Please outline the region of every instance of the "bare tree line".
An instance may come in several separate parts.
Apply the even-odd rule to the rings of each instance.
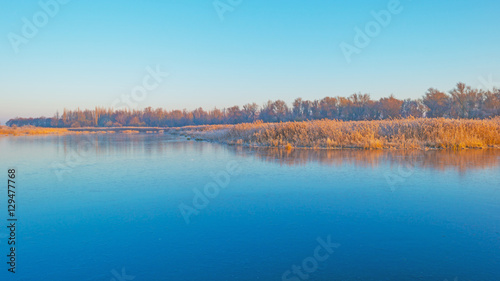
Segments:
[[[173,127],[192,125],[225,124],[234,124],[258,121],[269,122],[299,121],[325,119],[346,120],[374,120],[419,117],[435,118],[439,117],[450,118],[467,118],[482,119],[500,115],[500,89],[488,91],[473,88],[462,83],[458,83],[448,94],[431,87],[421,99],[414,100],[410,99],[401,100],[391,96],[377,100],[372,100],[368,94],[354,94],[348,97],[326,97],[320,100],[305,100],[301,98],[296,98],[290,107],[284,100],[269,101],[261,106],[254,103],[247,104],[242,107],[237,106],[221,109],[204,110],[200,108],[191,111],[185,110],[168,110],[161,108],[154,109],[150,107],[140,110],[116,110],[109,108],[96,107],[92,110],[64,110],[62,114],[57,113],[51,118],[17,118],[11,119],[7,122],[8,126],[20,126],[29,125],[43,127],[105,127],[138,126]]]

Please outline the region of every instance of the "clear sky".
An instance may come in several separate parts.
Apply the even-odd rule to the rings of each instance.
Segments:
[[[270,1],[266,0],[220,0],[216,10],[213,0],[117,1],[102,1],[66,0],[16,1],[0,0],[0,124],[13,117],[53,116],[56,110],[110,106],[122,96],[129,96],[146,79],[149,86],[153,81],[148,76],[148,67],[169,73],[168,77],[159,79],[160,83],[146,92],[136,103],[139,108],[150,106],[183,109],[223,107],[254,102],[261,104],[270,99],[282,99],[290,103],[297,97],[319,99],[328,96],[347,96],[356,92],[369,93],[375,99],[393,94],[399,98],[420,98],[430,86],[447,91],[460,81],[478,87],[482,79],[494,83],[500,80],[500,37],[498,33],[500,25],[500,0],[448,1],[401,0],[399,6],[389,0],[353,0],[349,1],[317,0]],[[355,44],[356,26],[364,31],[368,24],[371,36],[369,44]],[[383,16],[378,31],[372,11],[392,10],[390,20]],[[349,63],[340,47],[342,42],[357,48]]]

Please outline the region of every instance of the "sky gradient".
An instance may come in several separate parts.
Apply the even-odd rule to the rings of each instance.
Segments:
[[[14,117],[52,117],[57,110],[82,108],[109,107],[123,96],[127,96],[149,76],[148,67],[170,73],[135,103],[138,109],[150,106],[170,109],[219,108],[251,102],[262,104],[268,100],[282,99],[290,103],[297,97],[308,99],[320,99],[326,96],[347,96],[356,92],[368,93],[375,99],[392,94],[399,98],[420,98],[430,86],[448,92],[459,80],[475,87],[500,86],[499,47],[500,1],[399,1],[401,12],[392,15],[365,47],[348,62],[339,46],[343,42],[353,45],[357,27],[363,30],[374,18],[371,11],[387,10],[392,1],[384,0],[322,1],[273,1],[255,0],[251,1],[221,0],[219,7],[230,9],[220,17],[212,0],[191,1],[179,0],[155,1],[69,1],[65,4],[49,0],[35,1],[14,1],[0,0],[3,8],[0,13],[0,124]],[[40,26],[36,32],[27,33],[31,38],[22,35],[26,24],[23,17],[32,25],[37,19]],[[40,3],[52,3],[48,13]],[[23,43],[12,44],[14,38],[24,38]],[[44,24],[44,13],[49,20]]]

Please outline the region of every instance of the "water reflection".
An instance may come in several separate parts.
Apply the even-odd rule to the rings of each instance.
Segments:
[[[35,147],[42,150],[46,148],[64,156],[70,154],[106,156],[116,154],[126,155],[141,154],[148,157],[165,155],[172,151],[194,152],[200,155],[205,152],[216,153],[233,153],[241,157],[252,157],[261,161],[278,163],[282,165],[306,165],[310,163],[319,163],[323,165],[341,166],[347,164],[355,165],[363,167],[376,167],[382,164],[414,166],[439,170],[455,169],[462,173],[472,169],[478,169],[497,168],[500,163],[500,151],[492,149],[481,149],[454,151],[447,150],[427,151],[370,150],[328,150],[296,149],[290,150],[274,148],[256,148],[237,146],[232,146],[203,142],[189,141],[182,137],[170,135],[148,135],[144,134],[132,135],[123,134],[107,135],[80,135],[3,138],[12,147],[20,146],[18,148]]]
[[[498,260],[500,211],[498,192],[500,150],[433,151],[291,150],[241,147],[191,141],[174,136],[116,134],[112,135],[91,135],[0,138],[0,166],[19,168],[23,227],[20,238],[26,243],[23,256],[30,267],[20,272],[21,280],[36,280],[32,272],[41,273],[55,280],[104,280],[103,275],[118,264],[145,280],[230,280],[243,276],[240,280],[279,280],[283,272],[312,253],[317,236],[332,235],[332,241],[342,244],[329,266],[317,272],[317,280],[348,279],[369,280],[443,280],[452,274],[463,276],[467,280],[496,280],[491,276],[499,276],[498,264],[490,262]],[[195,190],[202,190],[233,160],[241,160],[246,172],[230,179],[230,184],[199,213],[188,227],[179,209],[179,203],[192,205]],[[397,173],[400,165],[404,168],[409,164],[420,167],[411,178]],[[45,271],[53,266],[53,255],[73,258],[69,263],[59,263],[57,270]],[[404,178],[404,183],[398,182],[393,186],[385,171]],[[387,276],[386,264],[405,269]],[[366,265],[368,270],[361,276],[357,264]],[[179,270],[164,270],[166,263]],[[69,272],[72,264],[84,265]],[[451,169],[461,171],[460,177],[457,172],[438,172]],[[269,268],[264,277],[259,270],[263,268]],[[193,257],[203,258],[193,266]],[[61,173],[63,181],[58,182],[55,176]],[[418,266],[407,266],[417,260]],[[151,257],[137,260],[137,256]],[[247,272],[258,272],[251,277]],[[397,192],[388,192],[401,187]]]
[[[116,154],[127,155],[163,155],[168,152],[173,150],[180,151],[192,151],[200,153],[210,147],[199,142],[188,141],[183,137],[168,135],[159,135],[135,134],[131,135],[125,134],[88,134],[86,135],[43,136],[25,137],[9,137],[2,139],[8,146],[23,149],[30,147],[36,147],[40,149],[55,149],[55,153],[60,154],[79,154],[103,156]],[[224,150],[224,146],[214,145],[209,148],[213,151]],[[0,141],[0,150],[2,146]]]
[[[246,157],[257,157],[265,161],[277,162],[283,165],[305,165],[309,163],[316,162],[326,165],[340,166],[347,164],[351,164],[364,167],[376,167],[383,163],[389,163],[392,165],[412,165],[439,170],[444,170],[453,168],[461,172],[464,172],[470,169],[481,169],[498,167],[500,163],[500,151],[491,149],[481,149],[456,151],[444,150],[422,151],[382,150],[331,150],[295,149],[291,150],[272,148],[254,148],[232,147],[233,152]]]

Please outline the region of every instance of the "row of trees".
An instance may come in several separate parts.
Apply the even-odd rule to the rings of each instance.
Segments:
[[[374,120],[407,117],[426,117],[433,118],[437,117],[454,118],[486,118],[500,115],[500,90],[486,91],[472,88],[462,83],[458,83],[456,87],[448,93],[442,92],[433,88],[429,89],[421,99],[415,100],[410,99],[400,100],[392,96],[378,100],[372,100],[368,94],[354,94],[348,97],[326,97],[320,100],[309,101],[298,97],[290,107],[287,103],[281,100],[269,101],[261,107],[254,103],[222,109],[205,110],[201,108],[192,111],[182,110],[167,110],[160,108],[154,109],[150,107],[140,110],[116,110],[97,107],[93,110],[65,110],[61,116],[58,112],[53,118],[17,118],[7,121],[7,126],[18,125],[16,126],[31,125],[45,127],[87,127],[136,126],[178,126],[212,124],[233,124],[261,120],[265,122],[299,121],[319,119],[360,120]]]

